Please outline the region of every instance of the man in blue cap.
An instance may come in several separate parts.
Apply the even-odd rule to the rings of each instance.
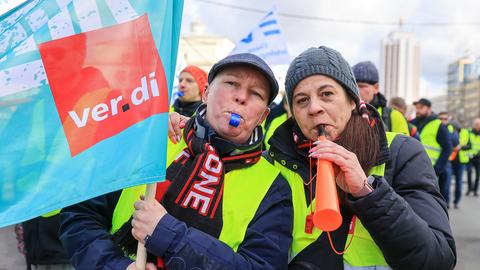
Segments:
[[[124,256],[122,249],[130,254],[135,252],[137,240],[144,245],[158,267],[176,269],[287,269],[292,227],[293,214],[290,187],[279,171],[262,156],[263,137],[261,124],[269,112],[268,106],[277,95],[278,85],[268,65],[260,58],[251,54],[230,55],[213,66],[208,77],[208,86],[202,98],[203,103],[192,118],[185,123],[181,137],[168,147],[166,182],[157,184],[156,202],[140,201],[132,188],[114,192],[64,209],[61,215],[63,223],[60,232],[60,237],[76,269],[137,269],[130,258]],[[155,269],[155,265],[149,264],[150,269]]]
[[[398,111],[387,106],[387,101],[384,95],[379,92],[379,78],[377,69],[373,63],[369,61],[356,63],[352,68],[356,81],[360,91],[360,95],[363,100],[376,108],[380,114],[387,130],[390,131],[410,135],[408,124],[404,116]]]

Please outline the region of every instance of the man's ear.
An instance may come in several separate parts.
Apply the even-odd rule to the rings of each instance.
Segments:
[[[374,84],[374,90],[375,88],[374,93],[377,94],[378,94],[379,90],[379,83],[375,83],[377,84]]]
[[[207,103],[209,92],[209,84],[207,84],[206,88],[202,96],[202,101],[205,105]]]

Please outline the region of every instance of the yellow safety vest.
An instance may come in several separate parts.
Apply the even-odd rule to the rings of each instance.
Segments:
[[[262,157],[259,162],[254,165],[242,169],[232,170],[225,175],[222,205],[222,216],[223,224],[219,239],[236,251],[244,239],[246,231],[264,197],[279,174],[280,171]],[[133,204],[145,190],[145,185],[124,189],[115,208],[112,220],[112,233],[118,230],[124,223],[128,221],[134,211]],[[170,165],[186,146],[185,142],[174,144],[169,141],[167,155],[167,164]]]
[[[467,129],[463,128],[461,128],[459,134],[459,143],[461,147],[465,146],[468,144],[469,140],[469,133]],[[458,154],[458,161],[463,164],[465,164],[469,162],[468,150],[460,150]]]
[[[473,156],[477,155],[480,151],[480,135],[478,135],[474,134],[471,130],[470,135],[470,142],[472,147],[470,152],[472,156]]]
[[[287,114],[285,113],[281,115],[272,120],[272,121],[268,129],[267,131],[266,129],[265,137],[264,141],[265,149],[269,149],[269,146],[268,141],[272,136],[276,129],[288,119]]]
[[[390,111],[390,122],[391,128],[390,132],[394,132],[407,135],[408,136],[410,136],[410,132],[409,128],[408,123],[403,114],[395,109],[391,108]],[[384,108],[380,107],[377,110],[379,113],[381,117],[383,113],[383,109]]]
[[[441,153],[442,149],[440,145],[436,139],[441,122],[438,118],[427,123],[422,130],[420,134],[420,140],[424,147],[428,156],[431,160],[433,166],[438,159]]]
[[[315,227],[310,234],[305,232],[305,227],[306,217],[311,213],[311,209],[306,200],[305,196],[303,179],[298,173],[280,164],[286,164],[286,161],[279,163],[275,161],[275,165],[280,169],[283,176],[287,179],[292,191],[292,200],[294,212],[293,239],[290,251],[290,261],[304,249],[319,238],[322,231]],[[375,266],[379,269],[390,269],[381,251],[359,219],[355,219],[354,237],[349,248],[343,256],[344,264],[345,269],[354,269],[358,267]],[[383,176],[385,171],[385,164],[374,167],[369,171],[370,175],[374,175]],[[388,143],[389,146],[398,133],[386,132]],[[353,235],[348,234],[347,244]],[[274,158],[274,152],[269,152],[270,157]],[[314,209],[315,204],[315,198],[311,203]]]

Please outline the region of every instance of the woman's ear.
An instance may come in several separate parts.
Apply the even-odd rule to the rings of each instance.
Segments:
[[[350,104],[352,112],[357,108],[355,107],[357,107],[355,102],[352,98],[350,101]]]

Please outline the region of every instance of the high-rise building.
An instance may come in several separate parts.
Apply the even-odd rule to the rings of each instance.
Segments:
[[[480,58],[474,59],[470,57],[463,57],[448,65],[448,100],[447,109],[454,119],[455,119],[465,126],[470,127],[474,118],[478,117],[480,112],[480,82],[479,78],[480,72]]]
[[[387,99],[397,96],[402,97],[406,100],[408,105],[419,98],[420,66],[420,45],[412,33],[396,31],[390,33],[386,39],[382,40],[380,75],[380,89],[385,95]]]
[[[447,91],[448,101],[447,108],[448,112],[452,115],[453,119],[455,119],[461,123],[465,121],[466,85],[468,81],[469,74],[471,70],[471,66],[474,60],[468,57],[463,57],[448,65],[447,84]]]

